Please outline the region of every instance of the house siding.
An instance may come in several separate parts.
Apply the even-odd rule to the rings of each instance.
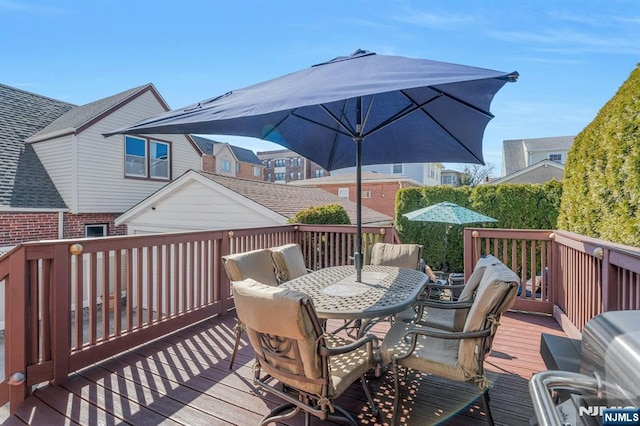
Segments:
[[[168,180],[133,179],[124,177],[124,135],[115,135],[104,139],[102,134],[130,123],[165,111],[158,101],[149,91],[123,106],[78,135],[78,196],[79,200],[77,213],[123,212],[168,183]],[[171,143],[171,178],[178,177],[190,169],[200,169],[201,165],[200,155],[184,135],[147,135],[150,138]]]
[[[222,193],[197,181],[193,181],[182,187],[176,192],[170,194],[150,208],[127,221],[129,234],[136,234],[152,232],[170,232],[190,230],[246,228],[285,224],[286,218],[278,222],[261,214],[250,207],[244,205]]]
[[[32,144],[33,148],[67,206],[72,209],[75,204],[75,195],[73,189],[73,177],[75,169],[73,162],[72,134]]]

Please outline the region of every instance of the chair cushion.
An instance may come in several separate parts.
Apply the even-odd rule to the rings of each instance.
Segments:
[[[488,255],[479,259],[476,264],[473,272],[467,281],[458,299],[459,302],[473,301],[478,287],[485,273],[485,268],[489,265],[495,265],[502,262],[492,255]],[[454,322],[453,329],[456,331],[462,331],[469,311],[468,309],[455,310],[454,317]]]
[[[420,265],[421,250],[422,246],[415,244],[401,244],[375,243],[372,249],[370,265],[373,265],[401,267],[411,269],[419,269]]]
[[[296,371],[294,364],[277,365],[277,367],[295,374],[301,374],[314,379],[322,376],[320,357],[317,353],[316,344],[317,337],[312,320],[303,308],[301,303],[301,299],[310,299],[304,293],[279,287],[265,285],[251,279],[233,282],[234,298],[238,318],[245,324],[249,338],[254,349],[260,356],[270,358],[261,348],[263,343],[258,333],[284,337],[297,341],[300,349],[300,358],[303,363],[304,371]],[[278,377],[271,371],[266,370],[279,380],[291,384],[286,378]]]
[[[330,389],[329,395],[335,398],[342,394],[349,386],[367,372],[375,367],[374,363],[371,359],[366,345],[345,354],[334,355],[329,358],[329,366],[332,386]],[[345,345],[352,342],[342,338],[333,334],[324,334],[327,347],[335,347]]]
[[[467,317],[463,330],[465,332],[481,330],[490,325],[487,321],[488,314],[492,312],[499,316],[503,313],[514,303],[516,294],[516,287],[511,284],[519,282],[519,277],[503,263],[499,262],[486,267],[485,272],[479,285],[474,302]],[[458,357],[461,365],[471,376],[481,370],[477,354],[482,348],[478,347],[482,339],[466,339],[461,342]]]
[[[458,366],[458,350],[460,343],[460,339],[444,339],[431,337],[419,336],[415,350],[409,357],[397,361],[399,365],[457,381],[466,381],[464,371]],[[409,326],[407,323],[396,322],[390,329],[382,342],[381,347],[383,362],[387,365],[392,362],[394,354],[401,354],[406,353],[409,347],[409,343],[403,339],[404,334]]]
[[[264,284],[275,286],[279,285],[276,275],[270,250],[260,249],[251,251],[229,255],[223,257],[225,268],[231,281],[241,281],[250,278]]]
[[[294,243],[271,248],[269,248],[275,265],[278,278],[282,281],[288,281],[306,274],[307,270],[300,246]]]

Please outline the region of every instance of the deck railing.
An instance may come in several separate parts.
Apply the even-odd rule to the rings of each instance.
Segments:
[[[43,382],[64,383],[70,373],[113,355],[214,315],[224,313],[233,305],[229,282],[220,258],[227,254],[297,242],[301,244],[306,254],[309,268],[317,268],[332,265],[348,264],[353,253],[354,227],[298,225],[227,231],[210,231],[24,243],[0,258],[0,289],[4,285],[5,311],[5,374],[0,386],[0,406],[8,402],[12,413],[25,398],[32,386]],[[397,242],[397,236],[393,227],[363,227],[365,253],[374,241]]]
[[[485,254],[493,254],[519,274],[521,287],[514,308],[529,311],[552,313],[570,336],[579,338],[586,321],[605,311],[640,309],[640,249],[599,240],[564,231],[514,230],[474,228],[468,228],[464,230],[465,246],[465,274],[470,274],[478,258]]]

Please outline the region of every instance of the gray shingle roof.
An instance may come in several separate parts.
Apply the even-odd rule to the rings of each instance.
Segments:
[[[338,203],[344,207],[354,225],[356,221],[356,204],[319,188],[309,187],[299,187],[238,178],[203,172],[199,171],[198,173],[238,194],[243,196],[287,218],[292,218],[298,211],[310,207]],[[391,222],[393,218],[363,206],[362,211],[362,224],[386,222]]]
[[[68,111],[59,117],[35,134],[33,136],[37,138],[51,133],[70,128],[77,129],[90,122],[113,107],[119,104],[131,96],[152,86],[151,84],[146,84],[90,103],[75,108]]]
[[[253,164],[263,166],[262,162],[253,151],[230,144],[192,135],[192,137],[202,152],[209,154],[213,153],[215,145],[226,144],[228,145],[239,162]]]
[[[0,84],[0,206],[16,208],[42,208],[63,209],[67,207],[54,185],[32,147],[23,140],[33,135],[65,113],[75,107],[74,105]]]

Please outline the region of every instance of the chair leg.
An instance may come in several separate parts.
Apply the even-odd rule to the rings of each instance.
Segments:
[[[379,417],[380,413],[380,411],[378,407],[374,402],[369,388],[366,379],[364,375],[360,378],[366,397],[371,408],[373,416]]]
[[[230,371],[233,367],[236,358],[240,343],[241,336],[242,332],[238,329],[235,333],[235,342],[234,347],[231,358],[229,367]]]
[[[394,400],[393,404],[391,425],[393,426],[396,425],[399,417],[398,413],[399,409],[400,392],[399,377],[399,370],[397,362],[394,359],[392,368],[394,379]]]
[[[488,424],[492,426],[494,425],[494,423],[490,409],[489,402],[490,397],[489,396],[489,391],[487,388],[483,393],[483,399],[485,407]]]

